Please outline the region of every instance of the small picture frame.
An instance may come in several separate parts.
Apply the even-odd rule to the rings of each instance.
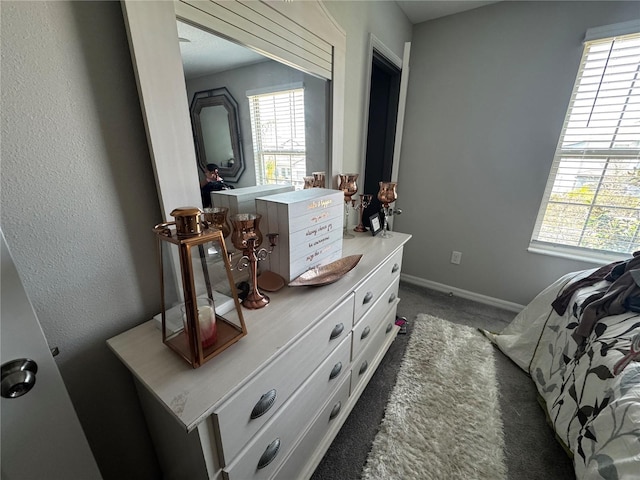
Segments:
[[[369,218],[370,224],[370,229],[372,236],[376,236],[382,229],[382,227],[379,214],[377,213],[376,213]]]

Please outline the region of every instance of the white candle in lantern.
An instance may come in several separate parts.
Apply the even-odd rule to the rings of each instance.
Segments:
[[[214,344],[217,338],[217,332],[214,309],[209,305],[202,305],[198,304],[198,317],[199,325],[203,347],[208,347]]]
[[[215,313],[212,300],[208,298],[198,298],[197,301],[198,326],[202,345],[205,348],[211,347],[217,341],[217,327]],[[183,322],[186,334],[187,330],[187,318],[185,305],[181,305],[181,309],[183,313]]]

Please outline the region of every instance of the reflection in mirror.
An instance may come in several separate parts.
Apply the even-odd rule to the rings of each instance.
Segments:
[[[188,98],[193,106],[199,92],[223,89],[237,102],[237,132],[230,130],[218,138],[216,134],[207,134],[206,146],[201,150],[195,142],[200,176],[207,162],[200,151],[219,151],[221,160],[215,162],[219,167],[219,175],[228,183],[233,183],[236,188],[271,183],[292,184],[297,188],[303,188],[305,177],[315,171],[330,171],[330,147],[328,139],[328,121],[329,81],[307,74],[259,54],[250,49],[225,40],[209,32],[178,20],[177,24]],[[234,154],[226,158],[229,140]],[[238,140],[237,154],[233,147],[234,135]],[[259,105],[268,105],[271,100],[269,112]],[[200,124],[204,120],[200,110]],[[204,114],[215,116],[213,111]],[[235,124],[229,117],[228,124]],[[198,129],[194,122],[194,133]],[[290,93],[295,90],[303,93]]]
[[[190,109],[192,125],[193,125],[196,154],[199,170],[203,172],[208,164],[217,164],[220,176],[227,182],[235,182],[242,175],[244,168],[243,152],[239,140],[239,129],[237,111],[237,103],[225,87],[195,93]]]

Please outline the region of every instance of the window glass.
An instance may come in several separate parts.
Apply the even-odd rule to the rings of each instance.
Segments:
[[[265,94],[249,96],[257,184],[292,184],[297,189],[303,188],[304,182],[303,178],[306,174],[305,120],[304,103],[304,88],[298,88]]]
[[[591,252],[611,252],[627,254],[640,249],[640,33],[618,37],[603,39],[586,43],[580,68],[532,238],[531,246],[541,248],[546,245],[557,248],[583,249],[586,257]]]

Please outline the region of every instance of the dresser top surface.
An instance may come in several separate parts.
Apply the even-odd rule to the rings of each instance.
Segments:
[[[257,310],[242,309],[248,333],[238,342],[195,370],[174,352],[163,344],[161,332],[153,319],[108,340],[107,344],[132,373],[176,418],[189,432],[263,368],[319,321],[327,312],[337,306],[382,263],[410,239],[410,235],[394,232],[391,238],[373,237],[368,233],[355,233],[355,238],[343,240],[343,256],[362,254],[362,258],[356,267],[335,283],[319,287],[284,287],[281,291],[268,293],[271,301],[267,307]]]

